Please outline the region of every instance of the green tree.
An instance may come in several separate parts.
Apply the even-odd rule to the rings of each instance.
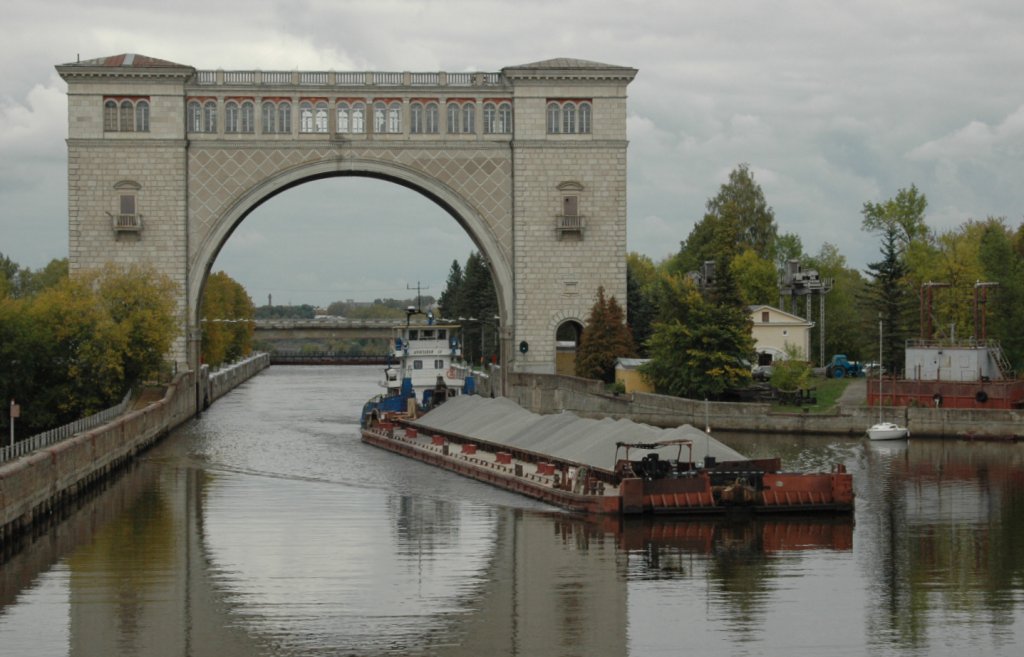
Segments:
[[[457,259],[453,261],[448,276],[445,289],[438,298],[438,304],[441,309],[441,317],[453,318],[462,315],[463,302],[461,297],[464,291],[464,276],[462,268]]]
[[[625,321],[625,313],[613,295],[606,300],[603,287],[598,287],[597,297],[584,328],[576,354],[575,369],[577,376],[602,380],[609,384],[615,380],[615,362],[617,358],[631,356],[634,352],[633,338]]]
[[[462,332],[463,358],[472,363],[480,362],[484,356],[498,353],[500,349],[495,336],[495,318],[498,313],[497,295],[488,263],[482,255],[474,251],[468,257],[465,266],[460,269],[457,262],[453,262],[445,289],[440,296],[440,304],[444,316],[463,323]]]
[[[1015,232],[1008,228],[1003,220],[990,218],[985,224],[979,247],[979,257],[985,282],[997,282],[999,287],[986,293],[988,301],[980,310],[984,317],[988,337],[998,339],[1011,366],[1018,372],[1024,371],[1024,332],[1020,328],[1024,323],[1024,221]]]
[[[760,255],[752,249],[748,248],[737,255],[730,262],[729,267],[739,289],[739,293],[744,305],[772,305],[778,302],[779,293],[778,272],[772,261]]]
[[[866,298],[873,315],[881,319],[884,328],[883,363],[892,371],[901,371],[903,362],[905,341],[912,333],[911,329],[916,286],[911,274],[911,262],[930,259],[928,255],[917,255],[908,259],[908,252],[920,254],[929,250],[931,236],[924,219],[927,203],[926,197],[913,185],[908,189],[900,189],[894,198],[878,203],[865,202],[862,209],[862,230],[880,235],[882,260],[868,265],[868,272],[872,279],[868,286]]]
[[[883,328],[883,353],[880,361],[891,372],[902,371],[905,350],[904,345],[911,332],[909,328],[913,299],[906,280],[908,269],[902,257],[903,253],[898,226],[894,223],[886,225],[882,237],[881,253],[883,257],[880,261],[868,264],[868,273],[872,279],[866,287],[866,304],[874,316],[881,320]]]
[[[17,399],[23,408],[19,434],[24,436],[68,422],[117,403],[125,393],[158,368],[177,333],[172,282],[167,278],[142,267],[123,270],[110,266],[94,272],[86,272],[73,278],[55,277],[55,283],[41,288],[30,297],[0,297],[0,394],[5,399]]]
[[[801,349],[795,346],[787,344],[785,349],[787,358],[773,362],[771,382],[776,389],[787,391],[793,391],[807,388],[810,382],[811,374],[811,367]]]
[[[696,270],[706,261],[718,261],[724,258],[728,262],[745,248],[749,248],[771,260],[775,257],[777,230],[773,210],[767,203],[761,187],[754,181],[754,177],[747,164],[741,164],[730,173],[728,182],[721,185],[719,193],[707,201],[705,215],[682,244],[674,265],[671,269],[675,273],[683,273]]]
[[[652,260],[648,257],[631,251],[627,256],[627,324],[633,336],[638,355],[646,357],[646,343],[651,334],[653,321],[657,312],[653,297],[654,285],[658,276],[657,270]]]
[[[832,288],[824,297],[825,309],[824,330],[825,348],[823,357],[827,360],[837,353],[847,354],[852,360],[872,360],[877,357],[873,350],[877,344],[877,336],[865,320],[864,301],[866,297],[866,281],[858,270],[847,266],[846,259],[834,244],[824,243],[816,255],[807,258],[805,262],[807,268],[817,270],[822,279],[832,280]],[[812,335],[812,357],[821,353],[820,344],[822,329],[819,314],[819,325]],[[871,319],[877,316],[869,314]]]
[[[130,388],[148,379],[159,379],[165,358],[178,334],[175,301],[177,286],[169,277],[147,267],[135,266],[124,268],[108,265],[99,271],[84,275],[82,279],[94,286],[101,304],[123,338],[125,347],[122,356],[125,381]]]
[[[749,359],[753,356],[754,348],[748,318],[741,308],[731,302],[727,273],[724,289],[720,290],[718,299],[705,299],[691,281],[683,277],[667,274],[660,278],[657,287],[659,316],[648,344],[648,352],[651,360],[640,369],[660,393],[692,398],[721,398],[729,391],[743,386],[750,382]]]
[[[785,233],[778,236],[775,243],[775,247],[774,260],[777,272],[781,275],[785,268],[786,264],[789,260],[800,260],[804,259],[802,242],[799,236],[793,233]]]
[[[887,232],[890,228],[894,229],[894,238],[905,247],[914,241],[927,238],[929,232],[924,217],[927,206],[926,196],[918,191],[913,183],[909,189],[901,188],[894,197],[880,203],[865,202],[862,209],[863,220],[862,227],[865,231],[883,234]]]

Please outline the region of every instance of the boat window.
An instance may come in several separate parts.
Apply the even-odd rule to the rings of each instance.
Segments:
[[[409,340],[417,340],[418,338],[418,331],[416,330],[410,330],[409,333]]]
[[[421,339],[426,340],[430,340],[434,339],[434,331],[431,329],[422,330]]]
[[[447,333],[445,329],[438,329],[437,332],[437,339],[439,340],[443,340],[447,339]]]
[[[413,363],[413,369],[416,370],[422,370],[423,368],[423,361],[421,360],[414,360]]]
[[[434,368],[439,370],[444,368],[444,361],[440,359],[435,359],[434,364]]]

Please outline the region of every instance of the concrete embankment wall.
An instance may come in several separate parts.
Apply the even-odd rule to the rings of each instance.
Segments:
[[[14,461],[0,465],[0,543],[5,543],[36,522],[50,515],[53,510],[76,496],[167,434],[173,429],[197,414],[197,398],[207,396],[211,402],[267,366],[270,359],[264,354],[262,358],[249,359],[234,369],[209,375],[186,372],[178,375],[167,389],[162,399],[143,408],[126,413],[108,424],[74,436]]]
[[[602,383],[596,381],[556,375],[509,373],[506,395],[528,410],[543,414],[569,411],[584,417],[602,417],[625,418],[659,427],[669,427],[684,424],[721,430],[769,433],[798,433],[840,435],[862,435],[867,427],[877,422],[876,409],[866,406],[839,406],[832,414],[776,413],[769,404],[698,401],[645,393],[614,395],[606,392]],[[965,434],[997,436],[1024,435],[1024,411],[909,408],[887,409],[885,416],[887,421],[899,421],[909,427],[914,437],[954,437]]]

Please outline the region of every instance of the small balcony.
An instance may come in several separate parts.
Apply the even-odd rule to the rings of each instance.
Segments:
[[[576,234],[582,237],[584,231],[585,219],[584,215],[556,215],[556,228],[558,239],[560,239],[567,234]]]
[[[113,230],[116,232],[131,232],[136,233],[141,231],[142,225],[141,214],[114,214],[108,213],[112,220]]]

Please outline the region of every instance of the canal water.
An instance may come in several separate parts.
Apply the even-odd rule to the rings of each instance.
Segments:
[[[378,390],[379,367],[274,367],[234,391],[150,451],[120,477],[81,502],[4,563],[0,590],[0,654],[21,656],[157,656],[222,657],[336,655],[524,656],[775,655],[1020,655],[1024,644],[1024,444],[917,440],[887,444],[828,437],[715,435],[749,456],[780,455],[787,469],[823,470],[840,461],[854,474],[857,505],[853,518],[792,517],[724,520],[590,521],[360,443],[356,422],[363,401]]]

